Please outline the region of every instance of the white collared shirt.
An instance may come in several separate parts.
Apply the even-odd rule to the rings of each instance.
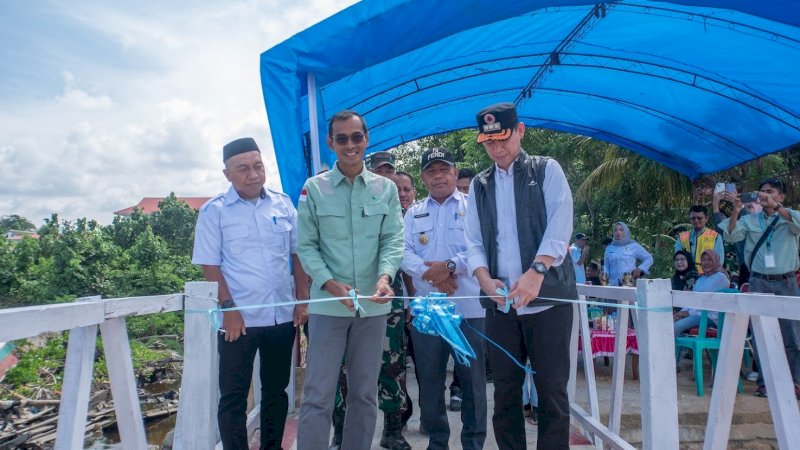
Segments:
[[[457,289],[452,296],[469,296],[474,298],[453,301],[456,305],[456,312],[467,318],[485,318],[485,311],[481,306],[478,299],[480,289],[476,278],[468,272],[465,236],[464,232],[467,203],[466,195],[456,191],[441,204],[429,196],[425,199],[412,205],[405,215],[405,247],[403,261],[401,267],[403,271],[411,276],[418,295],[423,297],[436,289],[421,277],[430,267],[425,265],[425,261],[441,261],[452,260],[456,263]]]
[[[549,159],[546,166],[545,175],[542,185],[547,216],[547,226],[536,254],[554,257],[553,266],[559,266],[565,260],[573,227],[573,205],[571,191],[561,166],[554,159]],[[497,277],[503,280],[507,280],[509,288],[524,272],[522,267],[516,218],[516,205],[514,193],[514,161],[506,172],[495,164],[495,192],[497,208]],[[488,267],[474,193],[474,178],[469,191],[467,212],[466,229],[469,273],[473,274],[478,267]],[[530,314],[542,311],[549,307],[530,307],[517,310],[517,314]]]
[[[569,252],[571,257],[573,266],[575,273],[576,282],[579,284],[585,284],[586,280],[586,277],[584,265],[578,263],[582,255],[583,249],[579,247],[574,242],[569,248]]]
[[[261,305],[295,300],[293,279],[291,273],[291,254],[295,253],[297,237],[297,213],[288,196],[266,189],[264,197],[256,199],[255,203],[242,199],[232,185],[228,192],[212,199],[201,208],[195,232],[195,239],[192,263],[199,265],[219,266],[234,300],[237,306]],[[246,327],[269,326],[293,321],[293,306],[240,310]]]

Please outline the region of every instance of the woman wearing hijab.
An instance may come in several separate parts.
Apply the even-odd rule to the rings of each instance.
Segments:
[[[685,291],[692,291],[696,280],[699,276],[696,269],[695,263],[689,252],[683,250],[679,250],[674,255],[673,259],[675,272],[671,279],[672,285],[672,290]]]
[[[653,263],[653,256],[648,252],[637,242],[631,239],[629,227],[624,222],[616,222],[613,227],[613,239],[610,245],[606,249],[604,257],[605,263],[605,270],[608,277],[608,285],[613,286],[618,286],[623,285],[623,275],[627,273],[631,274],[634,281],[648,272]]]
[[[730,287],[730,282],[726,274],[722,269],[719,257],[714,250],[709,249],[704,251],[701,255],[701,266],[703,270],[703,274],[697,278],[694,287],[694,292],[715,292]],[[675,337],[694,327],[699,325],[700,321],[701,309],[685,308],[674,315],[675,322],[674,329]],[[709,311],[708,316],[708,323],[715,326],[718,315],[717,312]]]

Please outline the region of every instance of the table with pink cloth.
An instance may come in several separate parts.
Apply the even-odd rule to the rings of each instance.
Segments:
[[[613,357],[615,354],[615,335],[616,331],[612,330],[591,329],[591,333],[592,357]],[[635,330],[629,328],[627,332],[626,353],[630,353],[636,355],[639,353]],[[580,352],[582,349],[582,340],[580,338],[577,344]]]

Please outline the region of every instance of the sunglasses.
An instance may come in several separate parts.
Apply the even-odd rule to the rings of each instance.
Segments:
[[[341,134],[335,136],[334,141],[339,145],[347,145],[349,141],[356,145],[362,143],[365,139],[365,135],[361,133],[355,133],[349,136]]]
[[[699,221],[705,219],[705,217],[703,216],[691,216],[689,217],[690,221]]]

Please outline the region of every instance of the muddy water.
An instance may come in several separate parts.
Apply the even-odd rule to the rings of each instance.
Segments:
[[[175,427],[176,415],[174,415],[153,420],[145,423],[145,430],[148,444],[159,446],[161,445],[167,433]],[[115,427],[107,430],[100,434],[87,438],[86,443],[86,449],[93,450],[112,450],[121,449],[120,437],[118,432]],[[167,380],[167,381],[150,384],[141,389],[146,393],[152,395],[164,394],[174,390],[176,393],[180,386],[180,380]],[[163,406],[158,403],[141,403],[142,412]]]
[[[151,422],[146,425],[147,444],[159,446],[161,445],[166,435],[175,425],[176,416],[174,415]],[[87,439],[87,444],[86,449],[97,450],[113,450],[122,449],[118,432],[114,429],[92,438]]]

